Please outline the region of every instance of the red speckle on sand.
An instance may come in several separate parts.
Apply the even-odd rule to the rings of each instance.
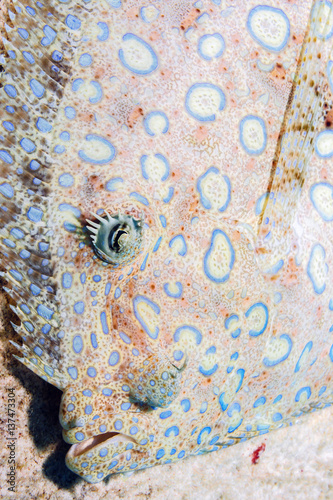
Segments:
[[[266,447],[265,443],[262,443],[252,454],[252,461],[251,459],[252,464],[257,464],[259,460],[260,456],[260,453],[264,451]]]

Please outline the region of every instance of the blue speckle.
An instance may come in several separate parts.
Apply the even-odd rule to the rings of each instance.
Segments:
[[[66,131],[64,131],[60,133],[59,138],[64,141],[69,141],[70,139],[70,133]]]
[[[39,304],[36,309],[38,314],[39,315],[45,319],[50,320],[52,317],[54,313],[55,312],[43,304]]]
[[[264,405],[266,403],[266,399],[263,395],[262,397],[260,397],[254,402],[253,407],[256,408],[261,405]]]
[[[186,110],[192,117],[201,122],[212,121],[216,120],[216,112],[224,109],[226,102],[225,96],[222,90],[217,86],[210,83],[196,83],[191,86],[186,95],[185,102],[185,106]],[[192,99],[198,101],[206,99],[207,90],[213,91],[217,93],[219,97],[219,103],[215,113],[209,114],[204,112],[200,113],[192,109]]]
[[[120,338],[127,344],[130,344],[131,343],[131,339],[123,332],[120,331],[119,334]]]
[[[205,427],[200,431],[200,432],[197,438],[197,443],[200,444],[201,444],[202,440],[202,436],[205,432],[206,433],[209,435],[211,432],[211,427],[207,427],[209,426]]]
[[[86,405],[84,412],[85,410],[85,414],[89,415],[90,414],[92,413],[92,406],[90,405]]]
[[[52,59],[56,62],[61,62],[63,58],[63,54],[57,50],[54,50],[51,57],[52,57]]]
[[[116,155],[116,151],[115,147],[111,143],[111,142],[104,138],[100,136],[93,134],[89,134],[85,136],[85,140],[89,142],[94,141],[100,142],[104,145],[108,147],[109,151],[109,156],[103,158],[95,159],[88,156],[82,148],[78,152],[78,156],[84,161],[88,163],[92,163],[98,165],[104,165],[110,163],[114,159]]]
[[[85,306],[84,302],[80,301],[74,304],[74,311],[78,314],[82,314],[84,312]]]
[[[46,36],[42,38],[41,42],[42,46],[46,46],[51,45],[56,37],[57,34],[50,26],[46,25],[43,27],[43,31],[45,35]]]
[[[7,122],[6,120],[2,122],[3,127],[7,130],[11,132],[14,131],[15,128],[12,122],[8,121]]]
[[[99,454],[101,457],[105,457],[108,453],[108,449],[106,448],[102,448],[99,453]],[[102,475],[103,477],[103,474]]]
[[[191,404],[189,399],[183,399],[180,404],[181,404],[182,408],[185,413],[189,411],[191,407]]]
[[[91,333],[90,338],[92,347],[95,349],[99,347],[98,346],[96,335],[93,333]]]
[[[4,89],[8,96],[12,98],[16,98],[17,94],[17,92],[14,86],[9,84],[6,84],[4,87]]]
[[[0,185],[0,193],[4,196],[10,199],[11,198],[14,196],[14,190],[11,185],[7,183],[4,183]]]
[[[165,454],[165,453],[164,449],[159,449],[156,454],[156,459],[158,460],[162,458]]]
[[[87,370],[87,372],[88,376],[92,377],[92,378],[96,376],[97,373],[95,368],[93,367],[89,367]]]
[[[76,30],[80,29],[81,25],[81,21],[76,17],[70,14],[66,16],[65,23],[70,29],[75,30]]]
[[[63,173],[65,174],[60,175],[58,181],[60,186],[65,187],[67,188],[72,186],[74,183],[74,179],[72,175],[68,173]]]
[[[76,367],[70,367],[67,369],[68,373],[73,380],[76,380],[78,376],[78,373]]]
[[[41,356],[43,353],[42,349],[38,346],[37,345],[34,349],[34,352],[39,356]]]
[[[295,402],[301,401],[300,400],[301,396],[304,392],[306,395],[308,400],[310,398],[311,394],[311,390],[309,386],[305,387],[304,387],[297,391],[295,398]]]
[[[70,120],[75,118],[76,116],[76,111],[73,107],[69,106],[66,106],[64,112],[65,110],[65,114],[66,118],[70,119]]]
[[[290,34],[290,23],[288,18],[284,12],[280,9],[265,5],[258,5],[251,10],[248,17],[247,22],[247,28],[252,38],[257,42],[263,47],[268,50],[274,52],[278,52],[282,51],[285,47],[288,41]],[[266,10],[269,16],[269,12],[279,14],[284,21],[286,25],[286,33],[284,38],[279,46],[271,45],[264,42],[263,39],[256,34],[253,29],[252,23],[255,18],[257,14]]]
[[[76,335],[73,339],[73,349],[76,354],[78,354],[82,351],[83,347],[83,343],[81,335]]]
[[[98,40],[103,42],[107,40],[109,37],[109,30],[108,25],[104,22],[98,22],[97,24],[101,31],[101,34],[97,35]]]
[[[92,56],[90,54],[86,53],[85,53],[80,56],[79,61],[80,66],[85,67],[87,67],[91,65],[92,63]]]
[[[169,410],[161,412],[160,417],[161,419],[165,419],[171,416],[172,414],[173,413]]]
[[[146,206],[149,206],[149,202],[148,202],[147,198],[146,198],[140,194],[136,192],[133,192],[129,195],[138,201]]]
[[[62,284],[63,288],[68,289],[70,289],[72,285],[72,275],[69,273],[63,273],[62,278]]]
[[[145,68],[141,68],[133,66],[127,62],[126,57],[126,50],[120,49],[118,53],[119,58],[124,67],[130,71],[136,74],[143,76],[149,74],[155,70],[158,66],[158,60],[156,55],[150,45],[143,40],[137,36],[131,33],[127,33],[122,38],[123,42],[135,42],[138,48],[142,48],[144,50],[149,53],[150,59],[150,65]]]
[[[117,190],[117,186],[116,188],[117,183],[122,183],[124,182],[122,178],[121,177],[117,177],[111,179],[106,183],[105,188],[108,191],[113,192]]]
[[[51,131],[52,129],[52,125],[42,117],[41,118],[40,116],[36,122],[36,126],[39,131],[43,133],[47,133]]]
[[[20,141],[21,148],[22,147],[27,153],[31,153],[35,151],[36,147],[36,146],[30,139],[24,138]]]
[[[122,429],[123,425],[122,421],[120,420],[116,420],[114,424],[115,429],[118,431]]]
[[[119,362],[120,358],[120,356],[118,352],[116,351],[114,351],[110,354],[108,362],[110,366],[114,366]]]
[[[45,88],[35,79],[31,79],[29,83],[31,89],[35,96],[40,99],[41,98],[42,98],[45,92]]]
[[[109,332],[109,330],[106,319],[106,314],[104,311],[100,314],[100,318],[102,326],[102,330],[104,334],[108,334]]]

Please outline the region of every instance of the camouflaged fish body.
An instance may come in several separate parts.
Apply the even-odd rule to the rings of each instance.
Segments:
[[[309,13],[304,6],[266,6],[253,1],[228,6],[218,0],[202,2],[155,2],[142,6],[135,0],[36,2],[14,1],[15,13],[8,14],[13,27],[7,26],[4,43],[7,55],[1,90],[1,250],[7,293],[12,297],[20,324],[14,327],[23,339],[21,362],[64,392],[59,413],[65,440],[73,445],[66,457],[68,467],[90,482],[98,482],[111,473],[125,472],[182,459],[190,455],[212,451],[292,423],[302,414],[331,404],[333,290],[330,265],[333,211],[331,106],[333,13],[331,2],[314,1],[302,49],[290,98],[283,120],[281,106],[288,84],[279,85],[270,79],[272,74],[285,76],[287,70],[273,59],[280,53],[295,64],[290,22]]]

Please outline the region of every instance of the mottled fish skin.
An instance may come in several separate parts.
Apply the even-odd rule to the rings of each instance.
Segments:
[[[333,328],[332,232],[333,210],[333,179],[331,161],[333,155],[332,66],[333,13],[330,1],[275,2],[207,0],[140,3],[136,0],[44,1],[15,1],[5,35],[6,69],[2,76],[0,153],[1,249],[7,293],[14,299],[18,325],[14,327],[23,340],[20,360],[37,374],[63,391],[60,413],[64,439],[72,445],[65,460],[69,468],[91,483],[102,481],[108,474],[136,470],[223,448],[262,433],[294,423],[300,415],[332,404]]]

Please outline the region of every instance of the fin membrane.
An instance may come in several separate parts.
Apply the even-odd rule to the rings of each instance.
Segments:
[[[275,276],[283,266],[286,256],[290,251],[292,231],[292,225],[303,185],[307,174],[311,157],[314,151],[316,137],[320,122],[324,124],[325,108],[324,103],[326,98],[331,100],[327,82],[321,69],[323,56],[323,51],[327,50],[325,43],[332,45],[332,39],[327,33],[331,31],[333,19],[333,7],[331,3],[320,1],[315,1],[312,7],[308,32],[304,40],[297,72],[284,119],[273,164],[269,188],[259,228],[256,247],[259,267],[263,273]]]
[[[15,303],[13,309],[22,324],[14,328],[22,337],[24,344],[17,347],[23,355],[20,360],[33,371],[57,387],[62,388],[68,383],[60,368],[59,332],[60,328],[55,282],[53,276],[50,247],[52,231],[48,226],[50,183],[53,167],[52,150],[53,134],[52,130],[65,87],[70,78],[71,62],[74,50],[82,37],[82,28],[89,12],[89,2],[50,0],[43,2],[27,0],[13,0],[11,4],[16,12],[7,11],[12,27],[6,24],[3,45],[7,55],[1,61],[5,69],[0,75],[0,234],[1,274],[7,281],[5,291]]]

